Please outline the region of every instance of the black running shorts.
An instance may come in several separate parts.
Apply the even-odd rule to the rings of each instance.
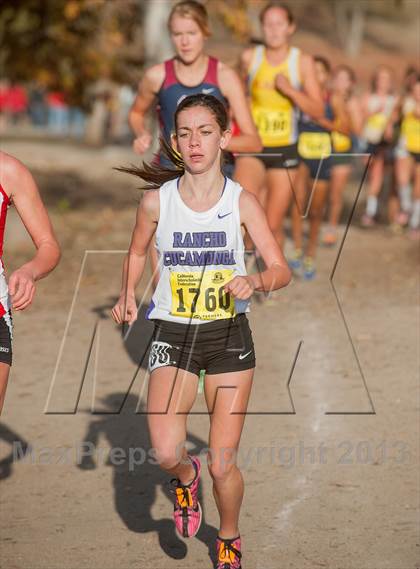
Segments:
[[[7,364],[11,367],[12,361],[12,321],[10,311],[0,318],[0,362]]]
[[[246,370],[255,368],[255,356],[253,340],[248,320],[245,314],[240,314],[232,318],[219,320],[202,324],[187,324],[161,320],[155,320],[155,325],[149,357],[149,372],[161,367],[170,366],[186,370],[199,376],[200,370],[205,370],[207,374],[216,374]]]

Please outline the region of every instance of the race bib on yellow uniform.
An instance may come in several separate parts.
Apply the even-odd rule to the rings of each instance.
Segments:
[[[406,147],[409,152],[420,153],[420,120],[413,115],[408,115],[404,120],[402,124],[402,133],[406,140]]]
[[[298,151],[301,157],[305,159],[313,159],[318,160],[329,157],[331,154],[331,138],[328,133],[310,132],[303,132],[299,135],[298,146]]]
[[[337,131],[333,131],[331,134],[333,145],[335,152],[341,153],[348,152],[351,148],[352,142],[350,137],[341,133]]]
[[[370,116],[368,119],[367,123],[368,127],[378,131],[384,131],[388,120],[385,114],[381,113],[377,113],[375,114]]]
[[[232,279],[234,271],[230,269],[222,269],[218,270],[206,270],[203,272],[171,272],[170,279],[172,298],[171,314],[175,316],[190,318],[197,318],[203,320],[211,320],[231,318],[235,315],[235,309],[234,300],[229,293],[224,292],[223,287]]]
[[[292,127],[291,122],[292,115],[290,110],[280,110],[272,111],[260,109],[254,109],[253,113],[253,117],[260,135],[265,145],[286,145],[290,144],[291,132]]]

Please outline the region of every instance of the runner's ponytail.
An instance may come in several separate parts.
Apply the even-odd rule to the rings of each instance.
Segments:
[[[160,188],[164,183],[177,178],[183,175],[185,170],[184,163],[181,157],[168,143],[163,137],[160,137],[160,154],[163,154],[167,159],[171,161],[175,168],[170,168],[163,166],[157,162],[149,164],[143,161],[142,167],[138,167],[134,165],[127,167],[116,167],[115,170],[134,175],[144,180],[147,184],[141,187],[141,189],[147,190]]]

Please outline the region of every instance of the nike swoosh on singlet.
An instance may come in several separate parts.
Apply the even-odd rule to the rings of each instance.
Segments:
[[[218,217],[220,219],[221,219],[231,214],[233,212],[228,212],[230,213],[224,214],[221,215],[219,212]]]
[[[216,89],[212,88],[203,88],[202,91],[203,94],[210,94]]]
[[[239,356],[238,356],[241,361],[243,359],[252,353],[252,350],[248,351],[247,353],[243,354],[239,354]]]

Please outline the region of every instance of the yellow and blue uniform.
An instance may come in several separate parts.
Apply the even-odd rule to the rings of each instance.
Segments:
[[[266,156],[260,158],[267,168],[295,168],[298,164],[297,148],[299,110],[290,99],[285,96],[276,88],[275,81],[278,74],[284,75],[295,89],[301,89],[301,82],[299,69],[301,53],[298,48],[291,47],[285,60],[277,65],[271,65],[267,60],[265,47],[260,45],[255,48],[252,61],[248,73],[248,85],[251,102],[251,112],[263,144],[263,152]],[[281,157],[269,155],[282,153]]]
[[[313,120],[306,114],[302,114],[299,124],[299,133],[298,150],[301,160],[308,166],[310,173],[311,179],[329,180],[331,172],[332,139],[330,131]],[[332,106],[326,100],[324,113],[326,118],[332,121],[334,120]]]
[[[332,167],[351,164],[353,159],[352,153],[354,152],[354,139],[350,136],[342,133],[337,130],[331,132],[332,147],[333,149]],[[336,121],[336,127],[339,127],[340,125],[338,121]]]
[[[416,116],[413,111],[408,113],[406,113],[402,121],[399,145],[403,146],[414,158],[416,162],[420,162],[420,117]]]

